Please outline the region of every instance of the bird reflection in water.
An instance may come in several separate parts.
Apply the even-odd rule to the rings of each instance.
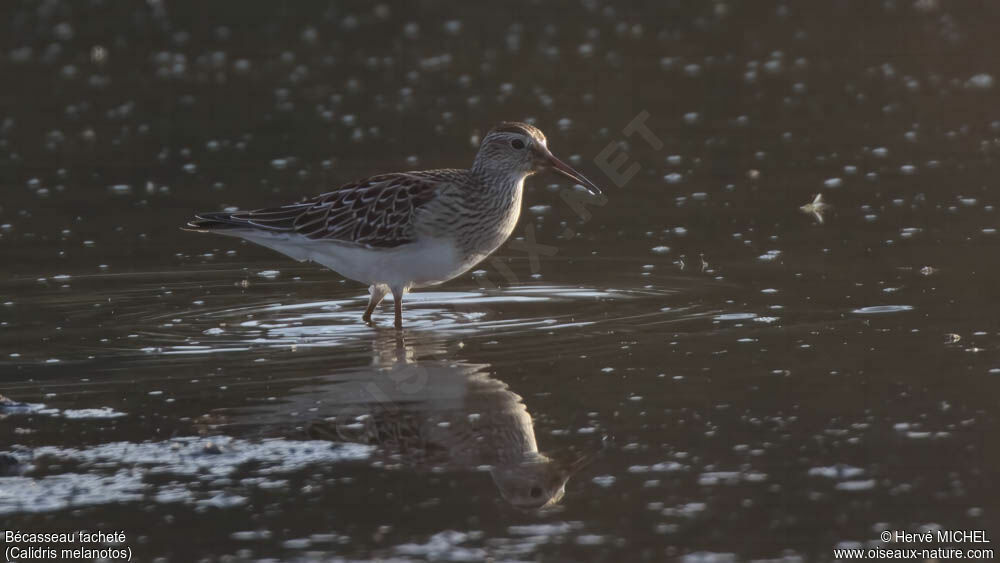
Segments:
[[[311,438],[376,445],[387,455],[406,465],[439,467],[464,470],[487,468],[503,499],[515,507],[530,510],[551,507],[562,499],[568,479],[593,460],[598,451],[580,455],[550,457],[539,452],[531,416],[520,396],[509,390],[507,384],[486,374],[486,365],[459,363],[445,359],[436,347],[404,343],[400,335],[376,340],[374,368],[336,377],[338,384],[326,386],[319,411],[337,414],[307,422],[306,429]]]

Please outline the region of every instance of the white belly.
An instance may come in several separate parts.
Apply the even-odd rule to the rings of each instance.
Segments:
[[[348,278],[368,285],[385,284],[391,287],[410,288],[439,284],[465,272],[485,256],[460,258],[453,244],[446,239],[423,239],[419,242],[391,248],[368,248],[357,245],[332,241],[307,240],[302,237],[252,231],[232,234],[282,253],[299,261],[313,261],[333,270]]]

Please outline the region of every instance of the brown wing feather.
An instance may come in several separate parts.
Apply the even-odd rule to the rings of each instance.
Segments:
[[[415,173],[399,173],[374,176],[345,186],[302,202],[275,208],[268,208],[230,214],[222,220],[218,214],[212,214],[212,221],[227,220],[227,225],[249,227],[275,232],[297,233],[308,238],[349,242],[375,247],[393,247],[413,241],[412,219],[415,210],[430,201],[441,182],[453,179],[461,171],[441,170]]]

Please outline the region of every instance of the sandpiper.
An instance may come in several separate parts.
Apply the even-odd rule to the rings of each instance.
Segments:
[[[200,213],[187,225],[190,230],[235,236],[265,246],[300,261],[312,260],[350,279],[369,285],[370,298],[362,320],[370,324],[373,310],[390,291],[395,303],[395,327],[402,328],[402,296],[411,289],[439,284],[464,273],[495,251],[511,235],[520,215],[524,179],[547,168],[565,175],[599,197],[601,190],[573,168],[556,158],[548,149],[545,135],[537,128],[526,123],[505,122],[485,135],[471,168],[430,170],[383,174],[363,179],[298,203],[249,211]]]

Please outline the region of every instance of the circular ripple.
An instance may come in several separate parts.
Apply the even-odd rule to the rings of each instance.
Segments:
[[[33,322],[20,328],[50,343],[43,357],[18,357],[17,362],[44,362],[131,356],[154,357],[232,353],[271,348],[295,349],[334,346],[370,339],[374,331],[392,330],[392,300],[387,298],[375,313],[375,329],[360,321],[368,299],[366,288],[333,284],[335,298],[329,299],[331,284],[326,277],[309,280],[311,271],[303,270],[301,278],[261,281],[240,270],[207,270],[76,276],[58,286],[33,280],[16,280],[18,301],[9,306]],[[489,339],[512,334],[550,334],[555,331],[588,330],[615,324],[623,330],[638,330],[650,326],[708,318],[723,312],[691,305],[693,295],[706,291],[704,278],[664,278],[642,288],[600,288],[537,284],[508,286],[498,290],[464,289],[457,283],[451,291],[421,290],[408,294],[404,302],[404,325],[407,333],[422,332]]]

